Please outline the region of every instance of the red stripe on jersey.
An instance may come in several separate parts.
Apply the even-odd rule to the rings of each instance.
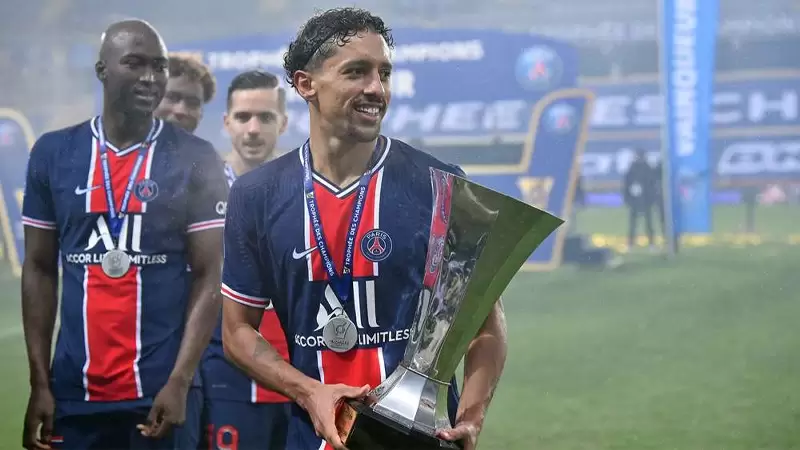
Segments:
[[[330,385],[339,383],[357,387],[368,384],[372,390],[383,381],[384,373],[381,348],[373,348],[363,349],[359,348],[343,353],[337,353],[330,350],[322,350],[318,352],[319,362],[320,378],[325,384]],[[331,444],[326,444],[325,449],[332,450]]]
[[[275,348],[285,361],[289,362],[288,347],[284,332],[277,315],[274,309],[270,308],[264,312],[259,329],[260,334]],[[291,400],[278,393],[256,385],[255,394],[255,403],[283,403]]]
[[[88,364],[85,370],[87,396],[89,401],[119,401],[139,398],[140,394],[136,364],[137,360],[139,307],[140,288],[138,280],[140,269],[135,266],[123,277],[111,280],[103,273],[100,265],[86,265],[87,272],[84,325]]]
[[[327,246],[337,272],[341,275],[346,243],[347,231],[351,221],[353,209],[357,198],[357,189],[353,191],[343,198],[339,198],[323,185],[315,181],[314,188],[320,217]],[[375,228],[375,218],[376,200],[378,200],[377,188],[380,177],[377,172],[372,175],[354,246],[353,277],[370,277],[376,275],[373,262],[365,258],[361,250],[361,241],[366,233]],[[313,281],[328,280],[319,251],[314,251],[311,256]],[[311,247],[317,246],[310,219],[307,224],[311,241]]]
[[[114,193],[115,207],[119,212],[129,179],[134,168],[139,149],[125,151],[123,155],[119,156],[109,148],[107,151],[112,187]],[[87,195],[91,195],[89,212],[94,213],[108,212],[108,208],[104,186],[102,162],[100,154],[99,143],[96,143],[96,155],[90,188],[95,188]],[[127,212],[134,213],[142,213],[142,203],[132,190],[128,206]],[[151,158],[152,150],[152,145],[142,163],[134,185],[145,178],[149,158]]]
[[[453,178],[449,175],[442,177],[438,177],[434,179],[435,188],[435,198],[434,209],[432,213],[430,236],[429,237],[429,251],[426,263],[425,275],[423,281],[423,285],[432,289],[440,272],[443,255],[444,240],[446,239],[447,227],[451,210],[452,188]]]

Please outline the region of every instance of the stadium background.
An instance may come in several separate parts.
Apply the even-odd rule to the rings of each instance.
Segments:
[[[657,2],[502,0],[374,0],[354,3],[382,15],[395,29],[424,29],[430,39],[450,33],[532,33],[561,40],[576,49],[576,85],[595,94],[581,167],[587,205],[577,209],[570,232],[585,236],[594,246],[612,248],[624,264],[614,270],[586,270],[568,264],[547,273],[520,273],[506,295],[510,337],[509,362],[483,434],[481,448],[532,449],[800,449],[800,383],[796,318],[800,312],[797,277],[800,210],[800,6],[792,0],[721,0],[714,89],[722,107],[713,130],[714,234],[685,240],[679,258],[669,261],[643,248],[625,248],[626,211],[619,206],[619,181],[635,148],[644,147],[655,160],[660,152],[658,124],[658,42]],[[207,1],[165,1],[9,0],[0,5],[0,107],[20,112],[31,124],[34,135],[83,120],[97,111],[97,83],[92,71],[100,33],[109,22],[133,16],[146,19],[158,28],[171,48],[191,49],[189,43],[291,33],[316,9],[342,5],[334,2],[240,0],[230,3]],[[19,285],[5,244],[0,291],[0,448],[17,448],[27,393],[27,370],[19,316]],[[426,149],[454,162],[491,167],[505,164],[522,150],[519,137],[423,140]],[[494,100],[495,80],[482,78],[482,72],[472,71],[426,81],[464,90],[464,99]],[[214,131],[219,115],[206,114],[204,138],[225,142]],[[9,150],[0,163],[6,168],[24,166],[24,158]],[[0,154],[15,138],[10,130],[0,128]],[[6,236],[18,223],[3,226]],[[5,202],[17,201],[17,195],[5,195]]]

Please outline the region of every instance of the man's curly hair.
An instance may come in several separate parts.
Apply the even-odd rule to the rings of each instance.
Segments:
[[[356,34],[368,31],[373,32],[382,36],[389,48],[394,48],[394,43],[390,28],[386,26],[381,18],[372,14],[367,10],[347,7],[331,9],[316,15],[307,21],[290,44],[284,56],[284,68],[287,83],[294,88],[293,75],[299,70],[313,70],[320,67],[325,60],[334,54],[336,48],[346,45]]]
[[[216,80],[206,65],[192,58],[178,55],[170,55],[168,62],[169,77],[179,77],[185,75],[192,81],[201,83],[203,91],[203,102],[206,104],[212,100],[216,92]]]

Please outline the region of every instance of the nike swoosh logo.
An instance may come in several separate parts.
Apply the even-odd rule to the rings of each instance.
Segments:
[[[82,195],[86,194],[86,193],[97,189],[101,187],[99,185],[97,186],[86,187],[76,186],[75,191],[75,195]]]
[[[298,252],[296,248],[293,250],[293,254],[292,255],[295,260],[298,260],[304,258],[316,250],[317,250],[317,246],[312,247],[301,252]]]

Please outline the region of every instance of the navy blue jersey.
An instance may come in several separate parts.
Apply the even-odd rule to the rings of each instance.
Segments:
[[[328,384],[343,383],[355,386],[367,384],[376,387],[396,368],[403,356],[422,286],[432,215],[432,192],[430,166],[463,176],[463,172],[401,142],[381,137],[380,155],[372,169],[362,215],[356,235],[351,300],[342,305],[330,286],[311,227],[303,186],[302,152],[295,150],[241,177],[233,185],[229,199],[225,233],[225,248],[222,291],[228,300],[261,309],[271,301],[286,335],[292,365],[307,375]],[[355,200],[358,181],[340,190],[315,172],[313,186],[329,252],[340,274],[345,248],[345,238]],[[358,327],[357,347],[345,353],[337,353],[325,347],[321,330],[335,309],[342,308]],[[286,448],[316,450],[324,447],[305,412],[294,406]],[[451,388],[451,413],[455,412],[456,392]]]
[[[187,270],[188,233],[223,227],[228,188],[221,160],[211,144],[163,121],[156,121],[155,138],[140,167],[117,244],[111,238],[96,118],[78,125],[44,134],[35,144],[30,156],[23,208],[23,222],[26,226],[55,230],[58,234],[60,255],[63,272],[59,331],[52,367],[52,388],[60,414],[81,414],[148,405],[165,383],[174,365],[183,333],[190,283]],[[118,150],[108,143],[109,166],[114,198],[119,209],[140,145]],[[104,274],[100,265],[103,254],[116,246],[130,254],[131,267],[121,278],[111,279]]]

